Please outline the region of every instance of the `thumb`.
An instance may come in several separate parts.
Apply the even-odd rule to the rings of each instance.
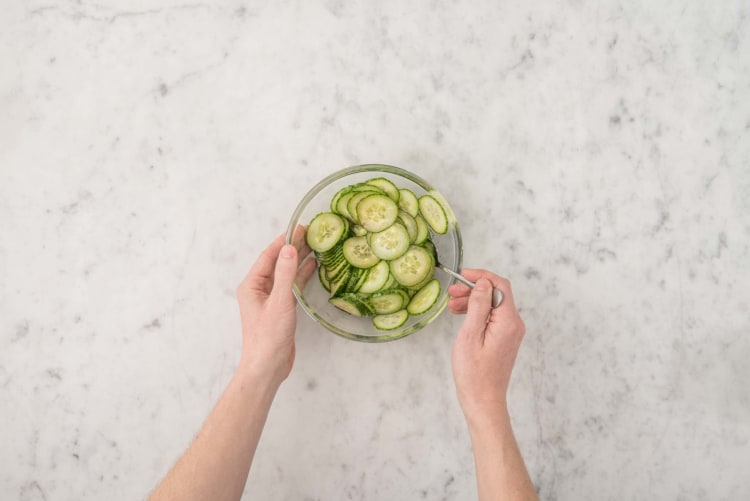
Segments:
[[[467,312],[463,327],[474,335],[482,336],[485,329],[488,317],[491,311],[491,299],[493,287],[487,279],[480,278],[471,292],[468,304]]]
[[[270,295],[274,302],[284,307],[293,307],[295,300],[292,291],[293,284],[296,277],[298,256],[296,248],[292,245],[288,244],[281,249],[276,263],[272,290]]]

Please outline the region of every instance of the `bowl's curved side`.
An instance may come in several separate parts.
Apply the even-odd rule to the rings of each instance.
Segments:
[[[452,209],[443,196],[433,187],[419,176],[398,167],[381,164],[366,164],[339,170],[326,177],[316,184],[302,199],[292,215],[286,234],[286,242],[291,243],[297,224],[307,224],[317,213],[330,211],[330,200],[337,191],[345,186],[370,179],[375,175],[388,178],[401,188],[411,189],[416,195],[430,194],[436,197],[448,210],[449,230],[445,235],[433,235],[433,241],[437,249],[441,262],[455,270],[460,270],[462,259],[462,241],[460,231]],[[402,338],[420,330],[437,318],[447,305],[448,300],[447,287],[455,281],[442,271],[435,274],[441,283],[441,294],[435,305],[425,314],[410,318],[402,329],[391,331],[378,331],[369,320],[362,317],[354,317],[339,310],[328,303],[328,294],[315,277],[311,277],[303,291],[294,284],[293,291],[295,296],[305,312],[313,319],[332,332],[348,339],[365,342],[385,342]]]

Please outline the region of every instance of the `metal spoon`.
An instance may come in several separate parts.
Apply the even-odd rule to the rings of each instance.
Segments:
[[[437,262],[437,266],[446,273],[467,286],[472,289],[475,287],[476,283],[467,279],[458,273],[452,270],[441,263]],[[502,302],[503,298],[503,292],[496,288],[493,288],[492,303],[492,307],[495,308],[499,306]]]

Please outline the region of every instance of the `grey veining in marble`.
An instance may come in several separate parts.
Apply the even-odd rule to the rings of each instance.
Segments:
[[[747,1],[451,2],[227,1],[188,3],[169,1],[7,0],[0,20],[0,499],[143,499],[184,449],[223,389],[237,361],[240,331],[233,290],[266,243],[284,229],[298,200],[319,178],[352,164],[379,162],[406,167],[434,183],[453,204],[463,231],[466,266],[488,267],[510,278],[528,330],[517,364],[509,398],[517,436],[533,479],[544,500],[738,500],[750,492],[750,34]],[[301,317],[295,369],[276,399],[248,481],[247,499],[310,500],[475,499],[476,491],[470,446],[451,380],[450,348],[459,320],[446,314],[428,329],[403,340],[373,347],[337,338]]]

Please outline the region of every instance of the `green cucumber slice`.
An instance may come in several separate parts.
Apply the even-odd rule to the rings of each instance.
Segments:
[[[367,303],[355,294],[347,294],[349,293],[329,299],[329,303],[351,315],[358,316],[368,316],[374,313]]]
[[[336,265],[332,267],[330,266],[326,266],[327,271],[326,276],[330,283],[340,278],[342,273],[346,272],[350,265],[344,258],[343,260]]]
[[[348,223],[338,215],[330,212],[324,212],[315,216],[310,223],[306,232],[306,240],[309,247],[316,252],[324,252],[330,250],[345,236],[348,231]]]
[[[326,276],[326,271],[327,271],[325,266],[321,265],[318,269],[318,277],[320,282],[324,289],[328,292],[330,292],[330,283],[327,277]]]
[[[368,304],[376,314],[387,314],[395,312],[405,307],[408,299],[405,300],[404,297],[399,290],[389,290],[369,296]]]
[[[432,241],[428,239],[420,245],[423,247],[432,255],[436,263],[439,261],[436,247]]]
[[[354,220],[353,219],[352,215],[348,212],[347,207],[347,203],[357,192],[349,191],[340,196],[336,204],[336,213],[350,220]]]
[[[426,250],[423,247],[412,245],[405,254],[397,259],[390,262],[390,270],[397,282],[406,287],[413,287],[421,283],[431,276],[434,272],[435,262],[431,254]]]
[[[343,242],[341,242],[335,246],[327,251],[323,252],[316,252],[314,253],[317,260],[324,266],[328,268],[331,268],[337,265],[343,258],[343,250],[342,246]]]
[[[387,194],[377,186],[369,184],[367,181],[363,183],[359,183],[351,186],[352,191],[359,192],[369,192],[383,194]]]
[[[406,228],[401,224],[397,222],[380,232],[368,234],[367,240],[374,255],[381,259],[388,260],[392,260],[401,256],[408,250],[410,243],[409,235]]]
[[[357,207],[360,201],[374,194],[372,192],[364,191],[366,192],[357,192],[351,197],[347,203],[347,212],[351,215],[354,222],[359,224],[359,220],[357,211]]]
[[[337,203],[341,196],[351,191],[352,191],[352,186],[345,186],[345,187],[337,191],[333,198],[331,200],[330,206],[331,212],[338,213]]]
[[[413,243],[415,242],[417,236],[418,230],[417,224],[415,218],[403,210],[399,210],[398,220],[402,222],[406,229],[408,233],[410,242]]]
[[[343,253],[347,262],[358,268],[370,268],[376,265],[381,260],[376,256],[374,255],[369,245],[368,245],[366,237],[362,236],[360,237],[351,237],[345,240],[343,246]]]
[[[388,272],[388,277],[386,281],[383,285],[378,291],[382,291],[396,287],[398,285],[395,279],[391,273],[390,272],[390,268]]]
[[[355,224],[351,226],[351,230],[354,235],[357,236],[366,236],[368,233],[366,229],[365,229],[361,226],[357,224]]]
[[[358,222],[360,225],[370,232],[378,232],[384,230],[394,223],[398,214],[398,207],[391,199],[384,195],[375,194],[371,194],[360,201],[356,207]]]
[[[440,281],[436,279],[432,279],[414,295],[408,304],[407,309],[408,313],[412,315],[419,315],[425,313],[436,303],[441,291]]]
[[[440,203],[436,199],[429,195],[424,195],[419,198],[419,210],[421,214],[430,227],[438,234],[446,234],[448,227],[448,221],[446,212]]]
[[[378,264],[371,268],[369,268],[366,280],[361,286],[359,290],[360,293],[373,293],[383,289],[390,277],[394,281],[390,275],[389,267],[387,261],[380,261]]]
[[[398,188],[389,180],[385,178],[381,177],[368,180],[366,184],[377,187],[396,203],[398,203],[400,197],[400,193]]]
[[[373,325],[379,330],[388,331],[396,329],[405,324],[409,317],[409,313],[403,309],[393,313],[381,315],[376,315],[373,319]]]
[[[352,266],[347,266],[339,273],[335,279],[330,280],[330,292],[331,296],[337,296],[345,291],[345,288],[348,283],[352,270]]]
[[[414,218],[417,225],[417,234],[414,243],[420,245],[426,241],[429,237],[429,229],[427,224],[424,219],[421,215],[418,215]]]
[[[352,273],[348,282],[345,288],[346,292],[355,293],[359,291],[363,283],[366,281],[369,271],[368,269],[352,268]]]
[[[411,191],[407,189],[399,189],[400,197],[398,202],[399,208],[403,210],[413,217],[417,216],[419,209],[418,204],[418,200],[415,194]]]

